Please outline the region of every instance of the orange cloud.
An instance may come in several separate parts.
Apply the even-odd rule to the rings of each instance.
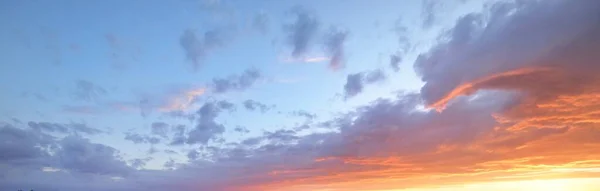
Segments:
[[[176,96],[172,98],[168,101],[167,105],[164,105],[159,108],[159,111],[166,112],[183,110],[187,110],[192,105],[194,101],[197,97],[202,95],[206,92],[206,88],[196,88],[198,89],[194,89],[188,90],[179,95]]]

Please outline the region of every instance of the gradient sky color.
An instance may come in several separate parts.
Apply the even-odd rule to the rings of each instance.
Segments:
[[[277,1],[205,0],[150,1],[7,0],[0,3],[0,90],[0,190],[209,190],[213,191],[330,190],[565,190],[586,191],[600,188],[600,120],[599,57],[596,53],[600,48],[600,2],[591,0],[570,1],[456,0],[372,0]]]

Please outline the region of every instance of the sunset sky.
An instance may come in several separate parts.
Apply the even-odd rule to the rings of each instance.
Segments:
[[[73,191],[348,191],[593,191],[600,190],[600,0],[229,0],[0,0],[0,169],[0,190]]]

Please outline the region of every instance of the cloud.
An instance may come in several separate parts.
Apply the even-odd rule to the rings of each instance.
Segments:
[[[186,131],[185,126],[181,125],[177,125],[179,126],[173,126],[171,131],[173,132],[173,137],[170,143],[170,145],[182,145],[185,143],[186,139],[185,133]]]
[[[257,14],[256,14],[252,20],[251,25],[251,26],[262,34],[266,34],[268,32],[269,28],[269,18],[267,14],[262,12]]]
[[[226,78],[214,78],[211,85],[213,89],[214,93],[226,93],[232,91],[243,91],[249,88],[259,81],[258,80],[262,78],[261,74],[258,70],[254,69],[247,69],[240,75],[233,75]]]
[[[187,29],[181,36],[179,40],[180,45],[184,50],[187,58],[192,62],[194,69],[198,68],[202,60],[208,54],[215,49],[220,47],[224,45],[228,36],[227,29],[216,28],[218,29],[207,30],[202,36],[198,36],[196,32],[192,29]]]
[[[243,102],[244,109],[245,108],[250,111],[255,111],[257,110],[263,113],[264,113],[273,108],[273,106],[269,106],[263,103],[257,102],[259,101],[251,100],[250,99]]]
[[[3,153],[0,157],[0,166],[5,164],[14,165],[43,165],[43,159],[50,156],[50,155],[44,150],[53,146],[53,142],[51,138],[40,133],[17,128],[11,125],[3,124],[5,125],[0,124],[0,152]]]
[[[402,56],[397,53],[398,54],[392,54],[390,57],[390,64],[389,64],[391,68],[392,68],[394,72],[398,72],[400,69],[400,64],[402,61]]]
[[[82,133],[90,135],[94,135],[99,134],[104,132],[104,131],[94,128],[88,127],[87,124],[81,123],[74,123],[66,124],[46,122],[36,122],[30,121],[27,125],[31,128],[37,131],[44,132],[68,134],[71,133],[75,134]]]
[[[89,81],[83,80],[80,80],[76,81],[76,87],[73,92],[74,99],[91,102],[97,101],[104,96],[108,94],[108,91],[102,87],[95,84]]]
[[[250,132],[246,127],[240,126],[236,126],[238,127],[234,128],[234,131],[237,132],[245,134]]]
[[[579,93],[584,89],[589,88],[597,81],[592,74],[599,68],[592,64],[597,58],[590,51],[599,47],[597,42],[598,20],[592,10],[598,6],[595,2],[577,2],[567,3],[559,1],[543,2],[531,2],[519,4],[499,3],[490,7],[489,16],[485,17],[481,14],[472,14],[462,17],[445,37],[447,39],[426,53],[419,56],[415,64],[415,68],[426,83],[421,92],[431,106],[440,108],[454,97],[473,93],[481,89],[499,89],[525,91],[539,98],[545,97],[552,98],[552,94],[567,93]],[[547,10],[557,11],[551,13]]]
[[[296,111],[290,112],[290,115],[294,116],[303,117],[307,120],[312,120],[316,118],[317,117],[316,114],[310,113],[306,111],[302,110],[298,110]]]
[[[228,102],[224,101],[219,101],[217,102],[208,102],[203,105],[196,113],[198,114],[197,122],[195,128],[190,131],[187,138],[186,143],[189,144],[207,144],[210,140],[214,140],[217,136],[221,134],[225,131],[225,127],[215,121],[218,116],[222,111],[227,110],[233,110],[234,108],[232,104]]]
[[[134,133],[127,133],[124,135],[126,135],[124,139],[127,140],[131,141],[136,144],[156,144],[160,143],[160,139],[155,137],[151,137],[151,136]]]
[[[295,16],[295,19],[293,23],[289,23],[284,25],[283,29],[287,36],[287,41],[292,47],[292,57],[297,58],[303,57],[307,53],[317,34],[320,24],[315,15],[311,12],[303,8],[299,7],[295,7],[289,12]]]
[[[160,136],[164,138],[168,137],[169,129],[169,125],[163,122],[155,122],[151,124],[151,132],[152,134]]]
[[[600,46],[598,13],[600,1],[506,1],[493,4],[484,13],[468,15],[460,19],[443,41],[417,60],[415,68],[426,84],[420,92],[399,94],[396,98],[380,99],[325,121],[331,131],[302,134],[286,129],[271,131],[239,141],[202,145],[190,152],[189,163],[183,164],[170,158],[165,164],[166,170],[149,170],[131,171],[118,160],[114,151],[78,138],[66,139],[76,148],[67,150],[85,154],[70,154],[84,161],[56,167],[70,167],[75,173],[86,172],[97,174],[125,174],[134,172],[136,176],[129,176],[121,182],[102,182],[102,176],[95,176],[78,189],[93,185],[99,190],[216,190],[237,191],[292,190],[384,190],[467,184],[504,180],[586,177],[599,177],[598,173],[591,170],[600,167],[600,132],[599,125],[600,91],[596,75],[600,67],[596,66]],[[4,127],[0,131],[0,150],[13,154],[4,156],[38,159],[50,153],[39,147],[43,139],[34,138],[41,132]],[[195,143],[205,143],[218,138],[225,128],[216,121],[220,113],[233,107],[228,103],[207,102],[198,111],[196,125],[186,137],[184,127],[173,131],[189,141],[192,136]],[[7,173],[0,181],[1,188],[28,185],[40,187],[65,188],[83,181],[74,181],[67,176],[58,176],[31,170],[25,180],[15,173]],[[363,74],[359,79],[364,82],[378,81],[380,77]],[[97,164],[110,167],[98,170]],[[424,105],[438,110],[428,109]]]
[[[423,28],[427,29],[434,25],[436,21],[436,11],[440,11],[436,8],[440,6],[440,2],[435,1],[431,0],[424,0],[423,2],[422,0],[421,10],[422,24],[421,24]]]
[[[344,64],[344,44],[347,39],[349,32],[347,31],[333,28],[325,35],[324,44],[325,49],[331,56],[329,67],[330,69],[335,70],[340,69]]]
[[[128,175],[132,170],[124,161],[119,158],[117,150],[111,147],[100,144],[91,143],[88,139],[75,136],[68,136],[59,142],[61,149],[56,154],[60,162],[62,167],[74,171],[85,173],[120,175]]]
[[[382,72],[384,71],[377,69],[379,70],[368,71],[370,72],[365,72],[350,74],[347,76],[346,83],[344,86],[344,93],[345,99],[348,99],[357,95],[363,91],[365,85],[370,84],[371,84],[383,81],[386,79],[385,73]]]
[[[180,92],[173,92],[174,95],[170,96],[168,99],[167,103],[160,106],[159,110],[167,112],[172,111],[184,111],[189,109],[199,96],[201,96],[206,92],[206,88],[195,88],[193,89],[189,89],[183,90]]]

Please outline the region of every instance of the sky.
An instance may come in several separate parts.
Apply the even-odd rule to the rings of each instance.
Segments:
[[[154,191],[430,191],[521,190],[588,191],[600,188],[600,111],[600,0],[370,0],[247,1],[237,0],[176,0],[167,2],[155,0],[99,1],[60,0],[0,0],[0,154],[0,190],[75,191],[135,190]]]

